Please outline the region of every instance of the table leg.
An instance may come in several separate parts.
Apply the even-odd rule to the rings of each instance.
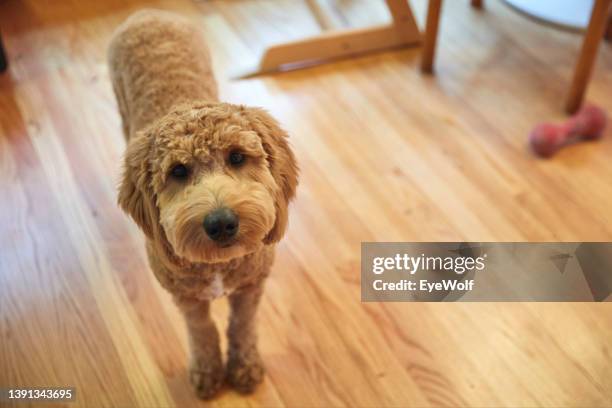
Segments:
[[[582,103],[585,91],[591,75],[598,48],[604,33],[612,0],[596,0],[591,15],[590,21],[585,35],[579,57],[577,62],[565,107],[567,113],[573,114],[577,111]]]
[[[248,67],[233,75],[242,78],[280,70],[284,68],[297,67],[370,52],[380,51],[392,48],[416,45],[420,44],[420,33],[407,0],[384,0],[394,21],[389,24],[356,29],[336,30],[312,37],[304,39],[271,46],[264,53],[257,67]]]
[[[421,65],[421,71],[429,73],[433,72],[433,67],[437,38],[440,13],[442,4],[442,0],[430,0],[428,6],[426,25],[425,29]]]

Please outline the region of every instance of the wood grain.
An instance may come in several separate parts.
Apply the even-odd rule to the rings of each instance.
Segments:
[[[0,26],[11,65],[0,81],[0,386],[75,386],[78,406],[419,406],[611,407],[612,403],[612,304],[361,304],[359,284],[360,241],[435,241],[468,240],[535,241],[612,240],[612,146],[610,129],[601,142],[575,145],[547,161],[536,160],[526,149],[526,136],[535,122],[561,119],[560,107],[581,37],[549,29],[516,15],[497,2],[487,2],[486,12],[476,12],[462,2],[447,1],[440,35],[454,40],[441,42],[437,77],[420,74],[418,49],[392,52],[241,82],[227,79],[233,65],[255,58],[269,44],[316,34],[318,29],[304,2],[270,0],[129,2],[110,0],[104,2],[7,0],[0,4]],[[244,397],[228,390],[208,404],[195,400],[186,375],[187,344],[183,319],[147,268],[141,233],[117,208],[115,191],[124,144],[105,62],[106,45],[113,28],[131,12],[146,5],[185,13],[205,28],[224,100],[267,107],[288,129],[303,171],[287,237],[279,246],[277,260],[265,294],[260,315],[260,348],[269,372],[265,382],[252,396]],[[358,27],[389,22],[383,3],[362,0],[335,4],[347,26]],[[612,49],[603,44],[587,98],[612,112]],[[214,307],[215,320],[224,328],[228,305],[223,300]],[[412,1],[417,20],[424,22],[426,1]]]

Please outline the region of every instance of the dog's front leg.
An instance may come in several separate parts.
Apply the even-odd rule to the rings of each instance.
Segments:
[[[262,381],[264,374],[264,368],[257,349],[256,327],[255,316],[263,288],[263,281],[258,284],[249,286],[238,290],[229,296],[231,311],[230,321],[228,329],[228,353],[227,374],[228,382],[237,390],[245,393],[252,392],[257,384]]]
[[[191,382],[195,388],[198,396],[205,399],[211,398],[220,388],[224,379],[224,370],[220,348],[218,331],[210,315],[210,301],[183,298],[179,298],[175,301],[184,314],[189,334],[190,348],[191,348],[190,377]]]

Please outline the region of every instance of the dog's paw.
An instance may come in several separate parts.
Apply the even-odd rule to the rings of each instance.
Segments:
[[[210,399],[217,393],[223,384],[224,378],[224,371],[223,366],[220,360],[216,361],[209,361],[202,359],[200,360],[194,360],[191,364],[189,371],[190,381],[195,390],[198,397],[202,399]]]
[[[249,393],[253,392],[257,385],[262,382],[265,372],[263,363],[256,349],[243,353],[235,351],[230,351],[227,364],[227,380],[230,385],[239,392],[244,393]]]

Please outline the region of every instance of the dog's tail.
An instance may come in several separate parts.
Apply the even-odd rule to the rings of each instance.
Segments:
[[[108,51],[108,61],[109,71],[121,116],[126,139],[130,138],[135,132],[148,125],[167,113],[178,104],[195,100],[217,101],[217,87],[212,70],[210,58],[201,30],[184,17],[165,11],[147,9],[136,12],[117,28],[110,43]]]

